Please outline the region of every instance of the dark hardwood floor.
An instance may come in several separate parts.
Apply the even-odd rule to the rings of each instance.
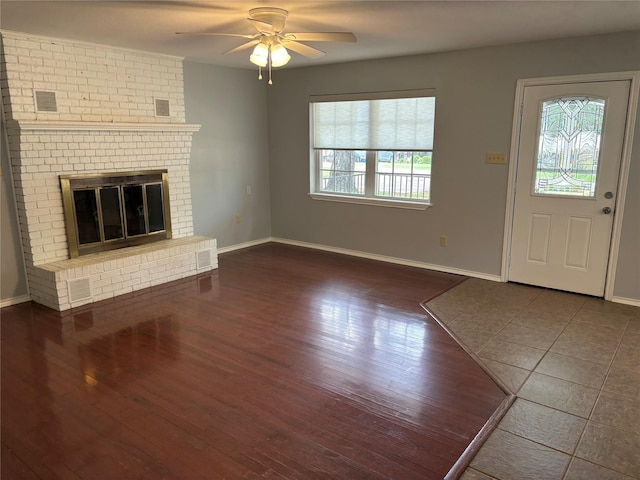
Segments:
[[[220,270],[62,313],[28,302],[1,310],[1,377],[2,479],[329,479],[442,479],[504,399],[506,395],[419,305],[459,282],[461,277],[277,244],[267,244],[220,256]]]

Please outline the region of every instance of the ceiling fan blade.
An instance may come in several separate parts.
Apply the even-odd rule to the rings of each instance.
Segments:
[[[253,25],[261,34],[272,35],[276,34],[274,27],[270,24],[262,21],[251,18],[247,18]]]
[[[357,42],[356,36],[351,32],[303,32],[301,33],[287,33],[284,37],[299,41],[317,41],[321,42],[325,41],[330,42]]]
[[[249,48],[253,46],[258,44],[260,41],[260,39],[256,39],[251,41],[250,41],[223,53],[223,55],[225,55],[235,53]]]
[[[128,0],[125,2],[119,2],[118,8],[140,8],[140,7],[152,9],[169,9],[183,12],[188,9],[193,10],[198,10],[206,12],[228,12],[234,10],[233,6],[214,5],[196,0],[192,1],[184,0]]]
[[[175,32],[176,34],[181,35],[193,35],[216,36],[224,36],[239,37],[249,39],[253,39],[260,35],[258,34],[241,34],[229,33],[213,32],[199,31],[201,32],[195,31],[190,32]]]
[[[288,40],[285,39],[282,43],[286,48],[309,58],[318,58],[326,54],[324,52],[315,48],[303,44],[296,41]]]

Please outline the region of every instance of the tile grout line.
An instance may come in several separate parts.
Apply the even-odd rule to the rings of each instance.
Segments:
[[[518,390],[519,391],[529,379],[542,360],[551,352],[551,350],[558,340],[567,329],[568,327],[582,309],[586,303],[586,299],[584,299],[581,305],[571,317],[564,327],[555,338],[551,345],[547,348],[545,353],[536,364]],[[561,452],[568,455],[569,459],[563,471],[561,479],[565,479],[568,474],[576,456],[575,455],[577,449],[580,442],[583,437],[589,419],[587,418],[579,436],[573,448],[571,453]],[[555,408],[554,410],[571,415],[573,414]],[[549,448],[553,448],[546,445],[540,444]],[[545,405],[548,408],[552,408]]]
[[[573,463],[576,458],[592,463],[599,466],[622,474],[622,472],[619,472],[604,465],[601,465],[590,460],[584,459],[576,455],[578,447],[584,438],[587,426],[591,422],[601,425],[605,425],[592,421],[593,414],[597,406],[604,391],[604,388],[612,366],[618,354],[619,350],[627,331],[629,330],[629,322],[628,322],[619,340],[614,353],[609,363],[603,380],[601,385],[598,389],[598,393],[595,401],[590,411],[584,427],[579,437],[570,460],[569,466]],[[563,477],[564,480],[568,472],[568,468],[567,471]]]
[[[519,434],[510,432],[499,426],[495,428],[567,456],[568,460],[560,478],[567,479],[576,459],[623,475],[627,475],[612,468],[591,460],[578,457],[576,453],[585,436],[586,430],[589,423],[607,426],[609,425],[594,421],[593,417],[597,406],[605,393],[615,394],[604,390],[607,380],[610,376],[614,361],[618,357],[621,346],[626,336],[631,330],[631,323],[628,321],[614,348],[613,353],[607,364],[593,362],[561,352],[551,352],[552,348],[557,344],[561,336],[567,332],[571,325],[575,325],[581,313],[588,312],[594,312],[588,307],[589,298],[584,298],[567,320],[565,325],[555,336],[550,345],[545,348],[533,347],[524,343],[519,343],[508,340],[503,341],[541,350],[545,352],[530,370],[498,360],[486,359],[524,370],[528,372],[522,383],[513,393],[516,398],[522,398],[516,395],[536,371],[540,364],[551,353],[563,357],[571,358],[583,363],[595,363],[606,367],[602,381],[597,386],[593,386],[584,381],[569,380],[551,375],[546,376],[596,391],[596,397],[586,416],[578,415],[565,411],[559,408],[524,399],[524,400],[546,408],[582,419],[584,424],[573,446],[569,452],[563,451]],[[479,358],[479,354],[507,328],[524,312],[546,292],[553,291],[548,289],[543,289],[524,306],[518,309],[516,313],[512,315],[507,323],[503,325],[483,343],[477,350],[478,359],[484,364],[484,359]],[[479,295],[475,295],[471,298],[478,307],[488,303],[491,297],[486,291]],[[476,467],[469,466],[470,469],[477,471],[492,478],[500,479]],[[459,319],[464,313],[458,313],[449,323]],[[599,323],[587,321],[583,323],[592,324],[597,330]],[[493,371],[489,366],[485,366],[488,370]],[[540,376],[545,374],[538,372]],[[496,293],[494,288],[492,293]],[[509,308],[508,304],[505,309]]]
[[[596,399],[593,405],[590,409],[588,417],[583,417],[566,412],[557,408],[551,407],[529,400],[525,400],[538,405],[581,418],[585,419],[585,424],[573,448],[571,453],[564,452],[555,448],[503,429],[499,426],[495,428],[511,434],[569,456],[569,460],[561,477],[565,480],[576,458],[586,461],[595,465],[615,471],[608,467],[576,456],[577,449],[584,436],[588,422],[596,423],[592,419],[596,406],[604,390],[604,386],[609,375],[613,363],[617,355],[625,335],[629,328],[629,322],[626,327],[617,344],[613,355],[607,366],[605,376],[600,387],[596,389],[598,392]],[[562,330],[558,334],[553,342],[546,350],[544,354],[529,373],[515,394],[517,398],[522,398],[516,395],[522,387],[535,371],[536,368],[551,350],[561,336],[584,308],[586,304],[586,298]],[[513,319],[493,336],[490,341],[494,338],[505,328],[512,323]],[[579,383],[568,380],[560,379],[576,385],[585,386]],[[550,376],[554,379],[559,377]],[[520,312],[525,310],[530,304]],[[578,358],[576,357],[568,356],[572,358]],[[557,354],[564,356],[568,355]]]
[[[570,471],[571,467],[575,460],[578,447],[584,435],[589,419],[587,418],[583,426],[576,442],[569,456],[569,460],[562,475],[561,479],[566,479],[566,478]],[[558,336],[550,347],[548,353],[568,327],[578,314],[584,307],[586,300],[585,300],[562,331]],[[590,416],[596,403],[594,401],[594,406],[592,406],[589,415]],[[597,397],[596,400],[597,403]]]
[[[514,319],[521,313],[525,311],[533,302],[542,296],[546,289],[541,289],[538,295],[531,300],[528,304],[521,309],[503,326],[479,348],[477,354],[478,358],[480,358],[480,352],[493,340],[508,326],[512,324]],[[517,396],[517,392],[512,392],[513,394]],[[526,378],[525,381],[529,378],[530,373]],[[515,367],[515,365],[509,365]],[[522,368],[521,366],[516,368]]]
[[[531,442],[535,443],[570,457],[564,469],[561,478],[565,479],[569,471],[571,465],[576,457],[574,455],[577,448],[586,428],[588,419],[586,419],[585,424],[577,441],[571,453],[564,452],[548,445],[538,442],[526,437],[510,432],[504,431],[520,437]],[[586,299],[572,316],[561,331],[557,335],[554,340],[542,356],[534,366],[518,389],[518,393],[531,376],[540,363],[550,352],[553,346],[571,323],[583,307],[586,302]],[[523,400],[570,415],[572,414],[559,409],[528,400],[524,399]],[[540,297],[544,291],[550,291],[546,288],[536,299]],[[575,415],[573,415],[579,418],[585,418]],[[516,395],[517,398],[522,398]]]
[[[529,379],[537,367],[540,363],[550,351],[553,346],[577,314],[583,307],[587,300],[584,300],[582,304],[569,320],[562,330],[558,333],[550,346],[546,349],[538,349],[546,351],[543,356],[538,360],[531,370],[509,364],[504,364],[529,371],[523,382],[513,394],[520,398],[517,394],[518,394],[522,387]],[[537,287],[541,289],[540,293],[534,298],[522,309],[503,327],[492,337],[486,342],[478,352],[478,357],[482,349],[484,349],[489,342],[496,338],[497,335],[508,326],[512,324],[514,319],[520,314],[528,309],[534,301],[538,299],[546,292],[553,291],[553,290]],[[521,343],[516,345],[522,345]]]

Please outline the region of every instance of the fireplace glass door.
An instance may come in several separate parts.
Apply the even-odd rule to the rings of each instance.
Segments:
[[[155,171],[85,176],[61,176],[65,216],[71,256],[140,244],[171,237],[168,198],[168,184],[166,171]]]
[[[103,224],[102,229],[105,241],[124,239],[124,231],[122,227],[122,215],[120,205],[120,188],[116,187],[106,187],[100,189],[100,200],[102,219]]]

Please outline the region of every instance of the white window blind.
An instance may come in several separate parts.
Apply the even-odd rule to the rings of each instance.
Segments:
[[[433,150],[435,107],[435,96],[419,96],[410,98],[384,98],[331,101],[324,100],[312,102],[313,136],[313,148],[318,149],[398,150]]]

